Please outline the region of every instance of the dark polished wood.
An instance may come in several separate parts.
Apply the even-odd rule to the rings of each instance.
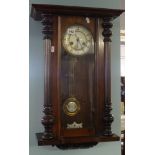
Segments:
[[[42,31],[43,35],[45,48],[44,47],[45,55],[45,68],[44,111],[43,109],[44,115],[42,120],[45,130],[43,133],[37,133],[38,145],[55,145],[60,148],[64,149],[70,148],[88,147],[96,145],[98,142],[119,141],[120,137],[112,133],[111,128],[111,124],[113,120],[113,117],[111,113],[111,70],[110,61],[111,44],[110,46],[112,31],[111,33],[112,24],[112,20],[121,14],[124,10],[105,9],[97,8],[75,7],[51,5],[32,4],[31,17],[35,20],[41,20],[43,27]],[[88,29],[91,33],[94,41],[90,49],[89,54],[80,57],[74,58],[66,52],[62,45],[63,36],[67,28],[73,25],[81,25]],[[76,67],[74,71],[75,79],[73,86],[74,94],[81,106],[79,113],[74,116],[67,116],[63,110],[63,106],[66,99],[69,98],[69,86],[71,81],[69,77],[74,73],[69,74],[69,70],[72,69],[74,59],[76,62]],[[83,123],[83,127],[74,129],[75,128],[68,129],[66,125],[74,122]]]
[[[46,145],[54,145],[69,144],[79,144],[79,143],[81,144],[94,142],[98,143],[99,142],[103,142],[116,141],[120,141],[120,137],[114,134],[109,137],[110,136],[91,136],[87,137],[89,136],[79,137],[71,137],[67,138],[55,139],[48,140],[44,139],[42,139],[42,134],[44,133],[37,133],[36,135],[38,140],[38,144],[39,146]]]
[[[30,16],[36,20],[41,20],[41,14],[44,13],[49,13],[55,15],[66,15],[83,16],[88,17],[86,16],[93,17],[98,17],[96,18],[108,16],[114,19],[115,18],[119,16],[121,16],[119,15],[125,11],[123,10],[114,9],[100,8],[83,7],[73,6],[68,6],[56,5],[38,4],[32,4],[31,14],[32,15]]]
[[[112,32],[111,29],[113,25],[111,22],[112,18],[108,17],[104,17],[103,20],[102,27],[103,25],[103,32],[102,34],[104,38],[103,37],[104,45],[104,94],[105,98],[104,99],[104,118],[103,116],[104,124],[104,129],[103,131],[104,135],[108,136],[112,135],[111,127],[111,123],[112,123],[114,118],[113,117],[111,113],[110,113],[112,109],[111,104],[112,106],[111,99],[111,44],[110,46]]]
[[[78,149],[89,148],[94,146],[97,145],[97,142],[88,142],[90,143],[85,143],[71,144],[67,144],[55,145],[60,149],[64,150],[71,149]]]
[[[42,122],[43,126],[44,126],[45,130],[42,136],[43,139],[52,139],[54,138],[53,129],[54,118],[53,113],[53,105],[52,105],[50,93],[51,89],[51,79],[50,81],[51,75],[50,68],[51,58],[50,47],[51,47],[52,37],[53,27],[51,26],[53,22],[53,19],[51,15],[49,14],[42,14],[42,21],[41,21],[43,25],[43,30],[42,32],[44,36],[44,54],[45,64],[44,81],[44,107],[43,111],[44,115],[41,122]]]
[[[44,36],[43,40],[44,39],[48,39],[51,40],[52,39],[53,31],[54,31],[53,24],[53,19],[51,14],[43,14],[41,15],[42,19],[41,22],[43,26],[42,32]]]
[[[125,77],[124,76],[121,76],[121,102],[124,102],[124,104],[125,104]],[[125,106],[125,105],[124,106]]]
[[[125,130],[124,130],[122,131],[121,132],[121,155],[125,155]]]
[[[125,76],[122,76],[121,79],[121,103],[122,101],[124,105],[124,109],[123,113],[125,116]],[[122,155],[125,155],[125,130],[121,131],[121,147]]]

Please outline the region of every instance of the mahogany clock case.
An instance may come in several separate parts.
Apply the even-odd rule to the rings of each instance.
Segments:
[[[101,141],[117,141],[121,139],[118,136],[112,133],[111,128],[111,124],[113,120],[113,117],[110,112],[111,110],[111,100],[110,55],[110,50],[111,34],[112,20],[121,14],[123,10],[102,9],[92,8],[46,5],[32,4],[31,17],[42,22],[45,47],[44,51],[45,53],[45,79],[44,110],[43,108],[44,115],[41,123],[44,125],[45,131],[37,134],[38,141],[38,145],[56,145],[60,148],[77,147],[89,147],[94,145]],[[82,55],[74,55],[66,51],[63,44],[64,35],[68,28],[75,25],[77,26],[86,28],[92,34],[91,46],[86,54]],[[75,36],[76,37],[75,42],[71,42],[69,43],[72,48],[76,47],[81,49],[86,48],[86,43]],[[70,105],[72,108],[68,109]]]

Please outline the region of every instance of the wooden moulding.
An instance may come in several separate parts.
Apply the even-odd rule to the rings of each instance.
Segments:
[[[78,148],[84,147],[82,148],[86,147],[87,148],[95,145],[99,142],[105,142],[116,141],[120,141],[120,137],[114,134],[110,136],[106,136],[92,137],[82,137],[66,138],[61,138],[61,140],[55,139],[48,140],[44,139],[42,139],[42,137],[43,133],[38,133],[36,134],[37,138],[39,147],[40,146],[46,145],[50,145],[54,146],[55,145],[60,148],[62,147],[62,149],[67,149],[68,147],[66,146],[69,146],[69,149],[71,144],[72,146],[72,148],[75,148],[80,147]]]
[[[98,17],[102,18],[103,17],[108,16],[113,18],[113,19],[119,16],[121,16],[119,15],[125,11],[123,10],[114,9],[100,8],[83,7],[73,6],[68,6],[56,5],[38,4],[32,4],[31,13],[31,17],[35,20],[41,20],[41,15],[42,13],[46,13],[56,15],[70,15],[81,16]]]

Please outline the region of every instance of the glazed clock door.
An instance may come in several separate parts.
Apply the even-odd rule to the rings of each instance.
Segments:
[[[60,54],[60,92],[61,100],[60,105],[61,123],[61,129],[60,133],[62,137],[69,137],[86,136],[95,135],[95,120],[94,116],[95,100],[94,96],[95,92],[95,48],[94,44],[95,40],[95,31],[94,33],[95,27],[95,21],[93,18],[77,17],[68,17],[64,16],[59,18],[60,26],[61,43]]]

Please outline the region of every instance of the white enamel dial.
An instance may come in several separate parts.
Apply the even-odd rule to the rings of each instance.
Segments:
[[[71,101],[66,105],[68,111],[72,113],[76,111],[77,109],[77,104],[75,102]]]
[[[93,39],[92,35],[90,31],[84,27],[79,25],[76,25],[68,27],[63,37],[63,41],[62,39],[64,49],[68,52],[73,55],[83,55],[88,53],[92,45]]]

